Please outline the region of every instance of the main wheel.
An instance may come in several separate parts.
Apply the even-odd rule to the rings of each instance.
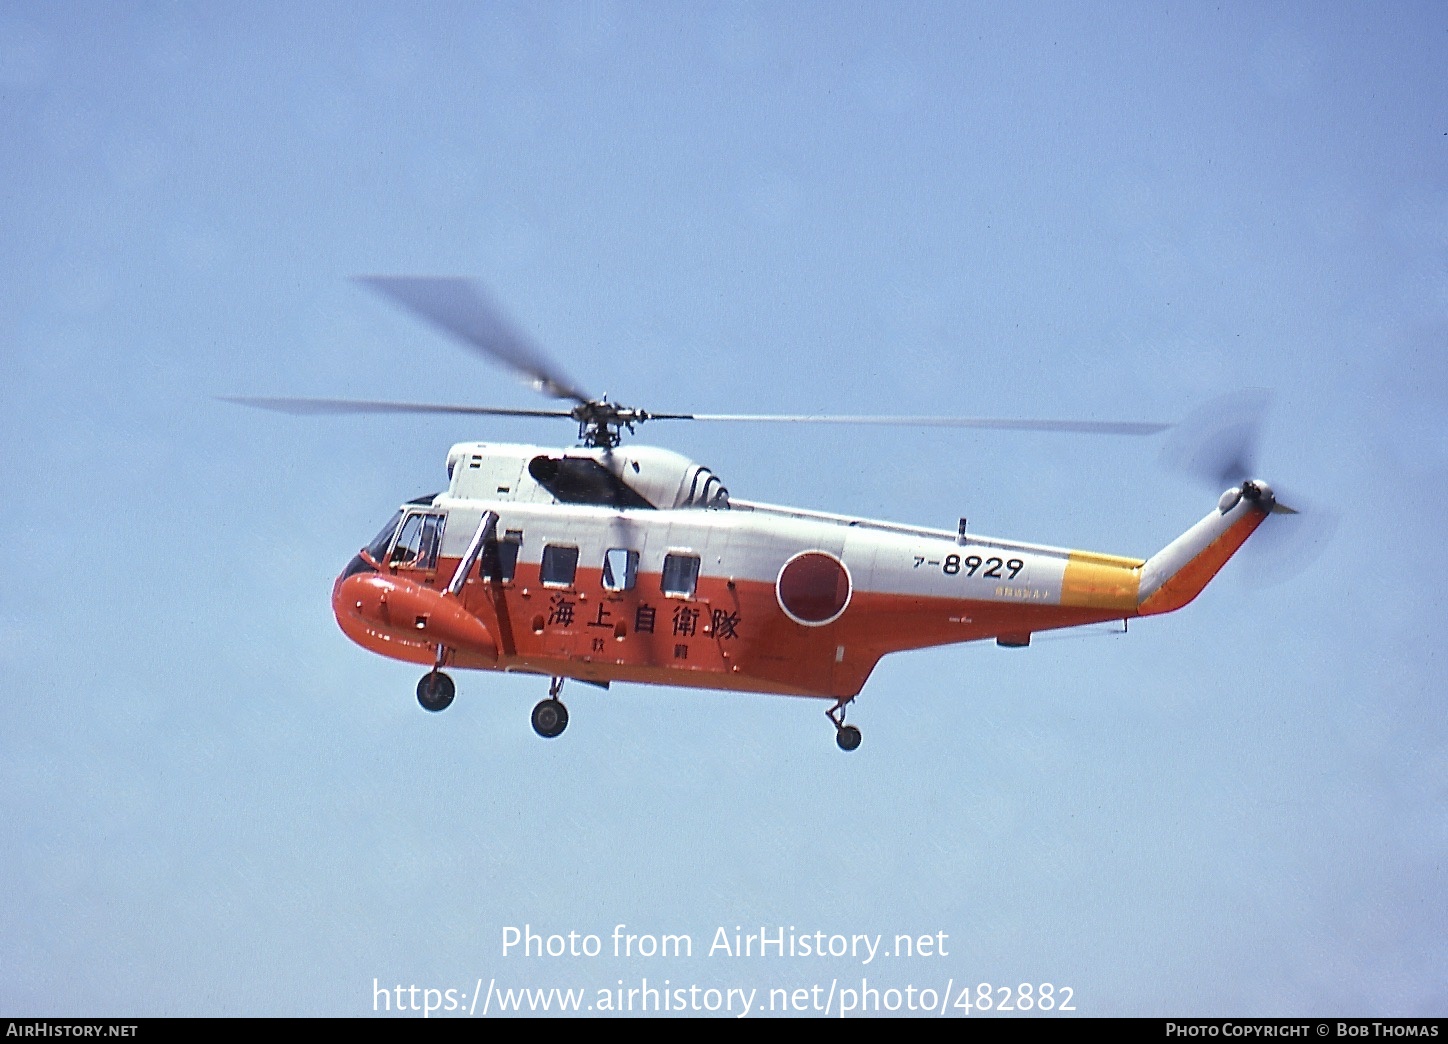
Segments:
[[[555,738],[564,731],[568,723],[568,713],[566,707],[556,699],[549,698],[541,701],[534,708],[532,714],[532,726],[542,738]]]
[[[452,703],[455,696],[455,686],[451,678],[445,673],[435,670],[423,676],[419,682],[416,691],[419,704],[427,711],[436,712],[444,710]]]
[[[843,751],[852,751],[858,748],[862,740],[861,731],[853,725],[846,725],[839,728],[837,732],[837,744]]]

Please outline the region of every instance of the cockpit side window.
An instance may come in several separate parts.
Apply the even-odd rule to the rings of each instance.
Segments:
[[[446,516],[439,513],[412,513],[405,518],[386,564],[396,567],[430,570],[435,569]]]

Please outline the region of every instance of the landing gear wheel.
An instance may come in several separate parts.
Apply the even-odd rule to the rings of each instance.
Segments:
[[[568,723],[568,713],[566,707],[559,701],[550,697],[539,702],[532,711],[532,726],[539,736],[546,738],[555,738],[564,731]]]
[[[443,672],[435,670],[423,676],[419,682],[416,691],[419,704],[428,712],[439,712],[445,709],[452,703],[455,696],[455,686],[451,678]]]
[[[835,727],[837,743],[841,750],[848,752],[858,748],[862,739],[860,730],[854,726],[845,724],[845,710],[849,703],[853,701],[854,697],[845,697],[840,699],[829,709],[825,713]]]

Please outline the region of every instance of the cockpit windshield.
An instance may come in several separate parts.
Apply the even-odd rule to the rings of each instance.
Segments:
[[[366,553],[376,562],[380,564],[404,515],[400,509],[383,528],[374,539],[365,548]]]
[[[353,562],[363,561],[365,556],[378,565],[414,569],[431,569],[435,568],[447,515],[440,511],[423,511],[410,507],[399,510]]]

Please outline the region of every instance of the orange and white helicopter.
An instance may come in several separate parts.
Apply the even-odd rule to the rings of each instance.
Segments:
[[[962,523],[954,532],[740,500],[708,468],[664,448],[621,445],[621,434],[645,422],[667,420],[898,424],[1147,435],[1169,424],[943,418],[653,413],[588,396],[505,318],[474,283],[460,279],[380,277],[360,281],[463,343],[525,375],[540,392],[574,403],[569,409],[523,409],[318,399],[239,398],[227,400],[292,413],[401,413],[570,418],[578,424],[580,446],[565,449],[497,442],[460,442],[447,453],[448,489],[405,504],[335,580],[331,605],[343,633],[368,651],[429,667],[416,688],[421,707],[440,712],[452,703],[456,688],[443,667],[521,672],[552,678],[548,696],[534,707],[531,724],[541,737],[557,737],[569,722],[560,694],[565,678],[606,687],[614,680],[822,698],[842,750],[858,748],[862,734],[844,715],[883,655],[903,650],[987,639],[1009,647],[1027,646],[1035,633],[1171,612],[1190,602],[1270,513],[1291,511],[1235,457],[1224,474],[1232,484],[1203,519],[1149,558],[1123,557],[976,535]]]

